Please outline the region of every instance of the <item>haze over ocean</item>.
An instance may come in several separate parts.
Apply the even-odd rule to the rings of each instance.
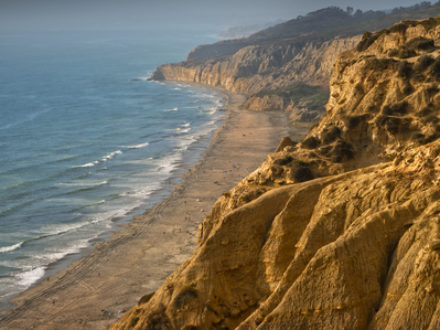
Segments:
[[[214,92],[186,86],[151,82],[146,80],[157,65],[183,60],[188,50],[201,43],[213,42],[209,32],[179,31],[94,31],[26,33],[22,32],[0,34],[0,112],[0,280],[0,296],[2,300],[28,287],[43,276],[49,265],[89,245],[91,241],[110,231],[113,223],[143,210],[161,197],[167,181],[179,165],[183,157],[196,158],[199,151],[187,150],[191,144],[209,136],[221,118],[222,97]]]

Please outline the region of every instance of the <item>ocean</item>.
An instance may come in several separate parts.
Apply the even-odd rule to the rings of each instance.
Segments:
[[[14,33],[0,34],[0,297],[2,302],[24,290],[43,277],[51,266],[77,254],[97,240],[105,238],[118,224],[143,211],[167,195],[183,170],[199,157],[211,134],[221,121],[224,101],[221,95],[212,91],[176,84],[165,84],[146,80],[157,65],[184,60],[187,51],[199,44],[215,41],[208,32],[180,31],[156,31],[98,31]]]

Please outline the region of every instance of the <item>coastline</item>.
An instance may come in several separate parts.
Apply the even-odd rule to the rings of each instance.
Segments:
[[[217,198],[224,192],[230,189],[240,180],[255,169],[277,145],[282,137],[293,134],[285,112],[259,112],[239,110],[243,97],[218,88],[210,88],[225,95],[227,111],[220,127],[214,132],[206,149],[202,154],[199,161],[187,172],[182,175],[182,183],[175,186],[169,196],[141,215],[135,216],[123,229],[115,231],[109,240],[99,243],[79,259],[74,261],[66,268],[36,284],[11,301],[18,305],[4,312],[0,324],[0,328],[17,329],[31,328],[48,329],[78,329],[83,328],[104,329],[115,321],[118,311],[132,307],[142,296],[154,292],[168,275],[192,254],[197,228]],[[191,84],[197,87],[208,88],[204,85]]]

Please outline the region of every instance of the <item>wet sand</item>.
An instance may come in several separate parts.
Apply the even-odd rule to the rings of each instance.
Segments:
[[[187,258],[192,254],[198,227],[216,199],[255,169],[278,144],[281,138],[288,135],[294,138],[302,136],[307,131],[307,125],[299,126],[295,128],[289,127],[287,115],[281,112],[258,112],[239,110],[239,106],[244,100],[244,96],[223,92],[227,98],[227,110],[222,127],[216,130],[209,145],[199,161],[183,176],[182,183],[175,187],[169,197],[159,203],[142,215],[136,216],[124,229],[116,231],[108,241],[99,243],[89,253],[72,263],[65,269],[43,280],[13,300],[18,305],[5,313],[0,321],[0,329],[104,329],[113,323],[119,311],[130,308],[144,295],[155,291],[169,274]]]

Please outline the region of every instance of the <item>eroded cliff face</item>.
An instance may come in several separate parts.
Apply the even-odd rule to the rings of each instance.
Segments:
[[[241,108],[254,111],[284,111],[288,113],[291,122],[299,121],[308,122],[317,122],[322,116],[325,111],[325,106],[329,97],[329,89],[297,83],[289,86],[279,88],[272,90],[265,90],[258,93],[247,98]]]
[[[222,87],[233,92],[249,95],[254,94],[266,88],[274,88],[288,85],[295,81],[299,81],[313,85],[327,85],[336,56],[343,51],[350,49],[359,41],[360,37],[352,37],[348,38],[338,38],[324,42],[310,42],[302,46],[285,42],[274,42],[267,45],[250,45],[240,49],[232,55],[217,59],[211,59],[201,63],[188,61],[176,64],[168,64],[159,67],[152,75],[152,79],[202,83],[209,86]]]
[[[331,94],[325,116],[300,143],[285,139],[260,167],[218,200],[200,227],[197,247],[192,257],[182,264],[153,295],[145,297],[112,328],[117,329],[286,329],[329,328],[350,329],[440,329],[440,36],[440,21],[432,19],[420,22],[405,22],[375,34],[366,34],[356,48],[344,53],[338,58],[330,83]]]

